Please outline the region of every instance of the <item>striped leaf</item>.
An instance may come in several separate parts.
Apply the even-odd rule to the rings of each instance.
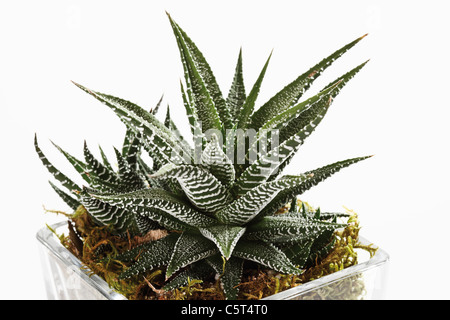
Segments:
[[[112,226],[115,231],[120,234],[128,231],[132,234],[140,233],[134,218],[134,215],[129,208],[123,208],[113,205],[104,202],[91,196],[85,188],[81,193],[80,201],[97,224],[104,226]]]
[[[201,86],[205,88],[209,96],[213,106],[216,111],[211,110],[213,116],[217,113],[221,124],[227,129],[232,127],[232,119],[230,111],[223,97],[214,75],[209,65],[198,48],[194,43],[172,18],[168,15],[172,27],[178,44],[185,69],[185,73],[190,76],[189,83],[191,83],[195,101],[196,89],[196,83],[200,82]],[[197,72],[200,79],[197,79],[196,74]],[[211,127],[207,126],[209,130]],[[215,127],[217,129],[221,128]]]
[[[253,224],[247,228],[246,239],[267,241],[275,243],[282,242],[287,242],[315,238],[324,231],[332,231],[345,226],[345,225],[300,217],[296,217],[281,215],[277,215],[275,216],[268,216]]]
[[[231,202],[231,196],[228,191],[215,176],[199,166],[191,165],[176,165],[170,164],[160,169],[156,174],[152,175],[152,179],[161,179],[176,178],[184,192],[192,204],[196,206],[200,210],[212,213],[218,211],[226,205]]]
[[[114,149],[118,163],[118,174],[120,181],[120,189],[117,191],[124,192],[130,192],[136,190],[142,189],[146,187],[145,181],[141,174],[137,170],[136,172],[137,155],[130,158],[130,154],[128,154],[126,159],[120,152],[120,151],[115,148]],[[130,166],[129,160],[130,160],[134,167]],[[134,149],[130,149],[131,152]]]
[[[99,152],[100,152],[103,163],[103,164],[110,172],[114,172],[114,168],[113,170],[112,166],[107,158],[105,153],[100,145],[99,146]]]
[[[312,97],[298,104],[279,114],[264,124],[257,134],[256,138],[251,146],[250,146],[246,156],[247,160],[249,159],[249,154],[250,150],[254,150],[264,142],[267,143],[267,134],[278,130],[284,129],[283,132],[287,132],[291,137],[309,125],[314,120],[317,115],[317,110],[320,110],[324,103],[329,100],[333,93],[340,83],[339,81],[331,85]],[[302,119],[302,126],[297,127],[291,126],[291,122],[297,119]],[[249,165],[247,163],[240,166],[241,170]],[[295,152],[291,152],[289,157],[295,154]],[[282,142],[288,139],[279,140]],[[312,126],[312,131],[316,127]],[[276,148],[276,146],[272,146],[272,148]],[[276,170],[279,167],[275,167]]]
[[[211,95],[218,92],[212,92],[213,88],[211,85],[212,77],[208,78],[208,76],[213,74],[207,71],[203,62],[199,62],[200,58],[198,49],[193,49],[195,45],[190,40],[185,38],[185,34],[173,20],[168,16],[177,41],[184,69],[187,88],[187,93],[191,104],[202,125],[202,132],[212,129],[222,130],[223,124],[221,120],[217,106]],[[222,105],[226,107],[225,103]]]
[[[61,198],[71,209],[75,211],[80,205],[81,204],[78,199],[75,199],[71,196],[59,188],[50,181],[49,180],[50,185]]]
[[[71,192],[76,191],[81,191],[81,188],[77,185],[70,179],[51,164],[50,162],[39,147],[37,139],[37,135],[35,135],[34,142],[35,149],[39,157],[43,164],[47,169],[54,177],[54,178],[62,184],[65,188]]]
[[[182,150],[180,145],[178,145],[176,137],[152,114],[133,103],[119,98],[94,91],[74,82],[73,83],[78,87],[91,95],[111,108],[125,125],[137,134],[141,133],[142,143],[144,147],[156,161],[165,164],[171,161],[184,162],[184,157],[190,153],[190,150]]]
[[[322,120],[326,113],[332,101],[330,96],[328,100],[322,98],[311,107],[314,109],[314,118],[304,127],[289,139],[284,141],[254,162],[246,169],[235,183],[234,188],[238,195],[242,196],[260,184],[268,180],[270,176],[276,174],[285,160],[289,158],[291,154],[295,153],[305,140],[315,129]]]
[[[324,166],[320,168],[306,172],[302,175],[313,175],[303,183],[286,188],[279,193],[264,209],[262,215],[271,215],[279,209],[291,201],[291,199],[301,194],[338,172],[342,169],[356,163],[369,158],[372,156],[367,156],[363,157],[359,157],[336,162],[332,164]],[[299,176],[287,175],[279,179],[282,180],[288,180],[294,178],[295,180]]]
[[[201,165],[206,169],[220,181],[226,188],[230,186],[235,180],[235,172],[234,165],[228,157],[223,151],[223,149],[220,145],[216,134],[212,135],[210,140],[206,147],[202,153],[201,160]]]
[[[162,94],[158,102],[154,108],[150,109],[150,111],[149,112],[154,115],[156,115],[159,110],[160,107],[164,96],[164,94]]]
[[[135,248],[114,258],[120,261],[131,261],[138,257],[139,257],[138,261],[133,264],[127,269],[119,275],[119,279],[125,279],[145,272],[154,268],[167,265],[171,259],[172,253],[180,235],[176,233],[171,233],[171,234],[158,240],[149,242],[139,247]]]
[[[167,128],[173,132],[176,137],[178,141],[178,143],[183,145],[183,150],[190,150],[192,149],[188,142],[185,140],[178,128],[172,119],[170,112],[170,109],[168,104],[167,106],[167,111],[165,121],[164,123]],[[189,157],[192,153],[192,151],[189,155]]]
[[[304,268],[310,256],[311,251],[311,247],[314,241],[313,239],[308,239],[304,240],[301,240],[287,246],[282,249],[282,250],[286,255],[292,263],[300,268]]]
[[[241,111],[238,117],[237,124],[238,122],[237,129],[247,129],[250,121],[250,117],[254,110],[256,100],[259,94],[260,88],[266,72],[272,53],[271,53],[268,58],[264,66],[245,101],[241,109]]]
[[[119,177],[115,173],[108,170],[101,162],[96,159],[89,149],[85,140],[84,145],[84,153],[86,173],[90,179],[90,187],[96,189],[103,191],[108,192],[114,191],[120,188],[120,184]]]
[[[167,281],[162,289],[166,291],[169,291],[188,284],[189,280],[198,279],[198,280],[203,279],[208,275],[212,273],[213,269],[207,264],[205,260],[201,260],[191,264],[189,267],[181,271],[177,274],[173,276],[173,278]]]
[[[176,243],[173,249],[172,255],[166,269],[166,279],[170,277],[174,273],[180,269],[190,264],[200,260],[204,259],[217,253],[217,249],[213,242],[210,241],[199,235],[190,234],[185,232],[183,232]]]
[[[312,178],[312,175],[302,175],[304,176],[299,176],[294,179],[288,179],[278,180],[266,183],[259,184],[258,186],[233,202],[217,213],[217,217],[222,223],[242,225],[252,220],[276,197],[278,193],[285,189],[306,183],[310,179]]]
[[[246,229],[245,227],[236,226],[230,225],[222,225],[218,224],[220,225],[216,225],[200,229],[201,234],[207,238],[215,243],[220,252],[226,259],[230,258],[234,248],[238,241],[244,233]]]
[[[66,158],[69,162],[81,176],[87,183],[90,183],[91,181],[90,177],[86,174],[86,165],[81,161],[71,155],[53,142],[52,143]]]
[[[121,151],[121,156],[125,158],[129,166],[134,170],[136,170],[137,164],[137,160],[140,155],[141,151],[141,144],[142,138],[140,134],[135,134],[132,129],[127,128],[126,134]]]
[[[257,131],[269,120],[288,109],[292,106],[296,104],[303,94],[311,85],[323,72],[327,68],[336,60],[366,36],[362,36],[341,48],[329,56],[325,58],[317,64],[301,75],[292,82],[286,86],[253,114],[251,118],[251,123],[250,127]]]
[[[238,59],[232,84],[230,88],[228,96],[226,101],[232,117],[233,119],[237,119],[237,118],[241,112],[244,103],[246,99],[246,95],[244,82],[243,78],[242,55],[242,48],[239,52]]]
[[[188,120],[190,126],[191,132],[195,146],[194,145],[195,150],[202,150],[204,145],[206,144],[206,138],[203,133],[199,118],[195,110],[191,105],[186,96],[186,92],[180,79],[181,91],[183,102]],[[194,159],[196,164],[198,159]],[[194,153],[194,157],[195,155],[198,153]]]
[[[293,133],[297,132],[307,125],[311,121],[314,116],[314,110],[311,108],[305,110],[299,114],[293,119],[288,120],[288,124],[284,128],[280,128],[280,142],[284,141],[293,135]],[[335,98],[340,92],[343,87],[366,65],[368,61],[366,61],[348,72],[323,88],[322,92],[329,91],[331,98]]]
[[[220,277],[220,282],[222,283],[225,296],[227,300],[236,300],[238,295],[239,290],[238,286],[242,279],[243,271],[243,266],[244,260],[236,257],[232,257],[225,263],[220,255],[215,255],[206,259],[207,263],[211,266]]]
[[[301,274],[303,270],[296,268],[284,253],[279,249],[272,244],[261,241],[247,241],[241,240],[236,246],[233,255],[240,258],[256,262],[272,269],[279,272],[289,274]]]
[[[157,222],[162,226],[170,230],[186,230],[194,228],[207,227],[216,224],[216,220],[193,209],[192,206],[177,198],[167,191],[153,188],[140,190],[129,193],[113,194],[102,194],[94,191],[90,191],[91,196],[108,204],[122,208],[126,208],[136,214],[143,215]]]

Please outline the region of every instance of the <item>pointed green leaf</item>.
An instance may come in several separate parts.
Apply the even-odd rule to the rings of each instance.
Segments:
[[[86,165],[81,161],[71,155],[53,142],[52,143],[66,158],[72,165],[75,169],[81,176],[86,182],[90,183],[91,181],[90,177],[86,174]]]
[[[81,188],[77,185],[65,175],[53,166],[44,154],[40,148],[38,144],[37,137],[37,135],[35,135],[34,142],[35,149],[39,157],[43,164],[47,169],[54,177],[57,180],[67,189],[72,192],[73,191],[81,191]]]
[[[166,278],[168,278],[174,273],[180,269],[190,264],[195,262],[206,258],[216,253],[217,253],[217,249],[213,242],[199,235],[195,235],[183,232],[179,238],[173,249],[173,253],[167,266],[166,273]]]
[[[86,140],[84,143],[84,154],[86,165],[85,164],[86,171],[86,175],[88,175],[90,180],[90,187],[96,189],[104,191],[114,191],[120,188],[120,183],[119,179],[115,173],[110,171],[100,162],[95,158],[87,146]]]
[[[243,195],[263,182],[267,181],[272,175],[279,173],[279,169],[283,162],[290,157],[290,155],[296,152],[306,139],[315,129],[322,120],[326,113],[332,101],[330,96],[328,100],[323,98],[310,107],[314,110],[314,118],[304,127],[289,139],[284,141],[277,146],[273,147],[270,151],[251,164],[242,174],[236,182],[234,188],[237,191],[238,195]]]
[[[191,264],[190,267],[180,272],[167,282],[162,289],[166,291],[169,291],[188,284],[190,280],[196,279],[200,280],[205,278],[213,272],[213,269],[203,260],[199,261]]]
[[[314,116],[314,112],[313,108],[309,108],[300,113],[293,119],[289,119],[288,125],[283,128],[280,128],[280,143],[286,140],[290,137],[296,132],[304,127],[311,121]],[[329,84],[323,88],[322,92],[326,92],[329,91],[332,99],[334,99],[340,92],[343,87],[366,65],[368,61],[366,61]],[[332,91],[328,89],[333,88]]]
[[[185,78],[188,89],[188,95],[192,106],[202,125],[202,132],[212,129],[222,130],[222,124],[217,107],[211,96],[212,92],[209,91],[205,82],[212,79],[204,79],[205,73],[204,66],[198,64],[196,52],[192,52],[192,45],[189,40],[186,40],[180,28],[169,16],[170,22],[176,38],[185,72]]]
[[[177,140],[169,129],[164,126],[155,116],[133,103],[113,96],[100,93],[89,89],[77,83],[72,82],[78,87],[91,95],[111,108],[125,124],[128,128],[134,129],[135,134],[141,133],[142,144],[154,159],[160,163],[165,164],[171,161],[176,161],[181,163],[186,161],[185,156],[190,154],[190,150],[182,150],[182,145],[177,144]]]
[[[341,48],[321,61],[285,87],[253,114],[251,118],[251,123],[250,127],[258,131],[267,121],[296,104],[306,90],[310,87],[314,80],[318,78],[323,72],[327,68],[336,60],[366,36],[362,36]]]
[[[164,190],[152,188],[140,190],[128,193],[116,194],[103,194],[93,191],[89,192],[91,196],[108,204],[122,208],[126,208],[134,213],[145,216],[159,223],[164,227],[174,230],[184,230],[202,227],[207,227],[218,223],[216,220],[193,209],[192,206],[179,199],[172,194]]]
[[[310,128],[309,124],[315,120],[318,111],[322,110],[322,106],[332,97],[332,94],[340,83],[339,81],[329,86],[312,97],[298,104],[279,114],[264,124],[258,132],[252,144],[247,152],[246,157],[248,161],[251,150],[255,150],[259,145],[260,149],[263,143],[267,145],[269,141],[268,137],[268,133],[274,134],[274,131],[284,129],[283,133],[288,131],[289,137],[292,136],[301,131],[306,127]],[[291,122],[297,119],[295,118],[301,118],[303,126],[299,127],[291,126]],[[245,163],[239,167],[241,173],[249,164]],[[315,126],[313,124],[311,132],[307,131],[309,135],[314,130]],[[291,152],[287,157],[288,160],[295,152]],[[278,146],[270,146],[274,149]],[[276,165],[274,169],[278,168]],[[305,114],[308,116],[303,116]],[[280,141],[285,141],[286,139]]]
[[[242,282],[243,268],[243,264],[244,260],[236,257],[232,257],[225,263],[220,255],[215,255],[206,259],[207,263],[211,265],[211,266],[220,277],[220,280],[223,286],[223,289],[227,300],[236,300],[238,295],[239,289],[238,285]]]
[[[247,228],[246,239],[268,241],[273,243],[280,242],[287,242],[300,240],[315,239],[320,234],[325,231],[333,231],[347,225],[328,222],[300,217],[295,218],[291,216],[281,215],[274,216],[268,216],[253,224]]]
[[[50,185],[61,198],[71,209],[75,211],[80,206],[80,202],[76,199],[75,199],[71,196],[59,188],[50,181],[49,180]]]
[[[154,108],[150,109],[150,113],[154,115],[156,115],[162,102],[164,95],[165,94],[162,94],[159,101],[158,102]]]
[[[116,191],[123,192],[129,192],[145,188],[146,186],[144,178],[142,177],[136,169],[136,164],[133,169],[127,160],[130,158],[125,159],[120,152],[115,147],[114,149],[118,163],[118,167],[119,169],[118,173],[120,181],[120,188]],[[133,159],[132,161],[138,161]]]
[[[314,239],[307,239],[305,240],[301,240],[293,244],[291,244],[282,249],[283,251],[292,263],[300,268],[304,268],[307,261],[310,255],[311,249]]]
[[[138,230],[134,216],[131,210],[108,204],[89,195],[85,188],[81,193],[80,200],[83,205],[94,220],[98,224],[104,226],[112,226],[116,232],[120,233],[124,233],[128,230],[133,234],[137,233]]]
[[[234,182],[235,178],[235,172],[234,165],[225,153],[219,143],[217,136],[213,134],[209,142],[203,152],[201,158],[201,165],[209,171],[213,175],[227,188]]]
[[[236,246],[233,255],[240,258],[253,261],[259,263],[272,269],[279,272],[289,274],[301,274],[303,270],[296,268],[292,263],[282,251],[271,244],[261,241],[247,241],[241,240]]]
[[[306,183],[313,175],[303,175],[297,177],[294,179],[286,179],[263,183],[259,185],[217,213],[217,218],[224,223],[235,224],[242,225],[252,220],[276,197],[278,193],[287,188]]]
[[[190,127],[194,142],[202,142],[200,146],[201,147],[202,147],[205,137],[202,131],[199,118],[194,108],[192,107],[190,102],[188,101],[186,93],[183,85],[180,79],[180,85],[183,102]]]
[[[326,179],[342,169],[356,163],[369,158],[372,156],[367,156],[363,157],[359,157],[337,162],[317,169],[306,172],[302,175],[311,175],[313,176],[302,184],[294,185],[283,190],[272,200],[270,204],[266,206],[262,215],[271,215],[286,204],[294,197],[303,193]],[[289,176],[283,176],[282,180],[294,178],[297,178],[298,176],[287,175]]]
[[[264,66],[262,70],[251,91],[247,97],[241,109],[241,111],[238,117],[238,123],[237,127],[240,129],[247,129],[250,121],[250,117],[254,110],[256,100],[259,94],[260,88],[266,72],[272,53],[271,53]]]
[[[180,235],[176,233],[171,233],[171,234],[158,240],[149,242],[139,247],[137,247],[114,258],[120,261],[131,261],[138,257],[139,257],[138,261],[136,262],[129,268],[119,275],[119,279],[124,279],[143,273],[148,270],[168,264],[172,255],[175,245]]]
[[[214,242],[221,253],[226,259],[230,258],[234,248],[238,241],[244,233],[246,229],[245,227],[242,227],[230,225],[219,225],[221,224],[199,229],[202,235]]]
[[[224,127],[224,129],[232,128],[232,119],[230,111],[223,97],[214,75],[209,65],[198,48],[194,43],[172,18],[168,15],[180,49],[183,53],[186,60],[185,66],[189,69],[190,60],[192,60],[193,66],[198,72],[199,75],[204,83],[204,86],[210,96],[215,108]],[[191,79],[191,83],[196,81]]]
[[[110,172],[114,172],[113,168],[106,156],[105,152],[103,150],[99,144],[99,152],[100,152],[103,163],[103,164]]]
[[[183,144],[183,150],[191,150],[191,146],[188,143],[184,138],[176,125],[172,119],[171,115],[170,114],[170,110],[169,105],[167,105],[167,109],[166,118],[164,123],[166,127],[170,129],[178,140],[178,144]]]
[[[159,179],[176,178],[189,200],[199,209],[208,212],[216,212],[232,201],[231,196],[228,191],[215,176],[199,166],[191,165],[182,165],[174,166],[173,164],[169,164],[153,175],[152,176],[153,179]]]
[[[237,119],[237,118],[241,112],[241,110],[246,99],[246,95],[244,82],[243,78],[242,55],[242,48],[239,52],[238,61],[236,66],[235,73],[231,87],[228,94],[227,103],[228,106],[233,119]]]

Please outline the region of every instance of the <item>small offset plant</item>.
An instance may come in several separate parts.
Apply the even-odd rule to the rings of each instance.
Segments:
[[[159,239],[143,242],[102,258],[117,261],[125,266],[118,276],[118,281],[139,277],[153,270],[157,270],[164,275],[163,284],[158,292],[175,290],[181,287],[192,289],[193,284],[216,277],[226,299],[237,299],[244,272],[250,268],[263,268],[282,274],[297,276],[304,274],[306,269],[327,255],[333,248],[337,230],[347,227],[347,223],[338,223],[336,218],[348,216],[343,213],[329,213],[314,209],[296,199],[304,192],[344,168],[368,158],[364,156],[341,161],[297,175],[281,175],[303,143],[321,122],[334,99],[349,80],[365,66],[365,62],[333,81],[318,93],[302,101],[303,94],[322,73],[328,67],[363,38],[356,39],[324,59],[290,83],[259,108],[254,108],[270,59],[270,55],[249,93],[245,89],[243,77],[243,58],[240,50],[232,84],[227,97],[224,97],[209,66],[200,50],[174,20],[168,16],[177,42],[184,71],[185,84],[181,83],[181,92],[193,140],[192,144],[183,137],[171,117],[169,107],[163,123],[155,116],[161,101],[154,110],[147,111],[133,103],[116,97],[91,90],[79,84],[74,84],[109,107],[126,126],[126,133],[121,150],[115,149],[117,168],[112,165],[100,148],[101,161],[95,158],[85,142],[83,162],[55,145],[86,181],[86,186],[79,186],[52,165],[41,150],[35,137],[35,148],[42,162],[66,191],[50,182],[52,187],[74,211],[84,210],[95,226],[105,227],[119,239],[142,237],[155,230],[162,231]],[[142,152],[147,152],[152,162],[143,161]]]

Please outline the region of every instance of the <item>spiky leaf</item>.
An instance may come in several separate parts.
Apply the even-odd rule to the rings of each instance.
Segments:
[[[223,149],[220,145],[216,134],[212,135],[210,140],[203,152],[201,158],[201,165],[209,171],[213,175],[226,187],[230,186],[234,182],[235,178],[235,171],[233,163],[223,151]]]
[[[246,228],[244,227],[229,225],[219,225],[221,224],[212,226],[200,229],[201,234],[205,237],[209,239],[214,242],[221,253],[226,259],[230,258],[234,248],[238,241],[242,236],[245,232]]]
[[[280,143],[286,140],[293,135],[293,133],[297,132],[303,128],[313,119],[314,115],[314,109],[310,108],[309,110],[305,110],[297,115],[294,119],[290,119],[288,125],[280,129]],[[323,88],[322,92],[330,91],[331,98],[335,98],[340,92],[343,87],[366,65],[368,61],[366,61],[348,72],[329,84]]]
[[[243,270],[243,266],[244,260],[236,257],[232,257],[227,261],[225,263],[220,255],[215,255],[206,259],[206,260],[220,277],[220,281],[221,281],[225,295],[227,300],[233,300],[237,299],[239,288],[238,286],[242,279]]]
[[[195,71],[198,73],[205,88],[211,99],[219,117],[221,123],[225,129],[232,127],[232,124],[230,111],[223,97],[214,75],[209,65],[198,48],[194,43],[172,18],[168,15],[171,24],[178,43],[179,48],[183,58],[186,60],[183,64],[186,70],[191,76],[190,80],[191,84],[195,83],[198,79],[191,79],[193,74],[195,78]],[[188,70],[192,68],[195,70]],[[193,84],[193,90],[195,87]]]
[[[132,213],[130,209],[126,208],[122,208],[104,202],[95,198],[88,194],[87,190],[85,188],[81,193],[80,201],[86,209],[91,217],[99,224],[105,226],[113,226],[113,229],[118,233],[123,233],[129,230],[133,234],[139,232],[136,222]]]
[[[199,166],[191,165],[178,165],[169,164],[153,175],[152,178],[156,179],[173,178],[177,179],[181,187],[191,202],[193,204],[199,209],[208,212],[216,212],[231,202],[231,196],[228,191],[215,176]]]
[[[73,190],[78,191],[82,189],[77,185],[70,179],[56,168],[50,162],[39,147],[37,139],[37,135],[35,135],[34,142],[35,149],[39,157],[43,164],[47,169],[54,177],[57,180],[67,189],[72,192]]]
[[[292,82],[286,86],[253,114],[251,118],[251,127],[258,131],[264,124],[272,118],[283,112],[295,104],[302,96],[305,91],[310,87],[314,80],[318,78],[323,72],[326,69],[336,60],[366,36],[362,36],[341,48],[322,60],[317,64],[301,75]]]
[[[255,223],[248,227],[246,234],[246,239],[267,241],[275,243],[280,242],[285,242],[310,239],[316,237],[325,231],[333,231],[346,225],[311,219],[302,218],[301,216],[295,217],[283,215],[278,215],[276,216],[268,216]]]
[[[342,169],[351,165],[359,162],[366,159],[370,158],[372,156],[366,156],[364,157],[359,157],[336,162],[332,164],[324,166],[320,168],[306,172],[302,175],[312,174],[312,177],[305,182],[305,183],[286,188],[282,191],[272,200],[270,204],[266,206],[262,215],[266,215],[271,214],[276,211],[287,203],[294,197],[301,194],[328,178]],[[285,175],[282,179],[296,178],[298,176],[289,175]]]
[[[271,53],[268,58],[264,66],[245,101],[242,107],[238,117],[237,126],[238,129],[247,129],[250,121],[250,117],[254,110],[256,100],[259,94],[260,88],[266,72],[272,53]]]
[[[261,264],[281,273],[294,274],[301,274],[303,271],[294,266],[292,263],[283,252],[272,244],[261,241],[247,241],[241,240],[236,246],[233,255],[240,258],[253,261]]]
[[[122,273],[120,274],[119,279],[124,279],[144,272],[160,266],[167,265],[172,257],[172,253],[180,235],[176,233],[171,233],[171,234],[158,240],[149,242],[143,245],[116,257],[117,260],[130,261],[134,258],[139,257],[138,261]]]
[[[302,175],[304,176],[299,176],[294,179],[288,179],[278,180],[266,183],[260,184],[255,188],[217,213],[217,216],[219,220],[225,223],[236,224],[243,224],[248,222],[257,216],[276,196],[279,192],[287,188],[300,185],[311,179],[312,175]]]
[[[63,191],[50,181],[49,180],[50,185],[61,198],[71,209],[75,211],[79,207],[81,203],[76,199],[71,196],[65,192]]]
[[[173,273],[186,266],[192,263],[208,257],[216,253],[217,253],[217,249],[213,242],[199,235],[190,234],[185,232],[183,232],[176,243],[166,270],[166,278],[169,278]]]
[[[242,48],[239,52],[238,60],[236,65],[234,78],[227,98],[227,104],[230,110],[231,116],[232,114],[233,119],[237,119],[237,118],[241,112],[241,110],[246,99],[245,87],[243,78],[242,55]]]
[[[195,210],[187,203],[179,199],[172,194],[164,190],[152,188],[140,190],[129,193],[115,194],[103,194],[92,191],[89,192],[91,196],[101,201],[120,208],[126,208],[136,214],[140,214],[160,223],[163,226],[169,229],[182,230],[193,229],[188,226],[197,228],[210,226],[216,224],[216,220]]]
[[[186,161],[184,157],[189,156],[190,150],[184,150],[177,144],[177,140],[170,131],[152,114],[146,111],[132,102],[109,95],[94,91],[74,82],[73,83],[78,87],[91,95],[98,100],[102,102],[112,109],[125,124],[128,128],[132,129],[136,134],[142,133],[142,144],[151,155],[155,157],[155,161],[165,164],[171,161],[183,162]]]
[[[298,148],[313,131],[322,120],[326,113],[331,103],[331,96],[328,100],[322,99],[317,103],[313,105],[315,116],[307,125],[290,138],[274,148],[250,165],[239,178],[235,184],[238,195],[243,195],[263,182],[267,181],[271,175],[276,174],[283,163],[290,155],[297,151]]]

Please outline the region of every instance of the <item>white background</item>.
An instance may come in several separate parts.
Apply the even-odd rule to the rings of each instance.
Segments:
[[[50,143],[49,138],[74,155],[81,157],[84,138],[93,150],[100,144],[112,156],[112,145],[121,146],[124,127],[109,109],[71,84],[70,79],[98,91],[112,94],[135,102],[146,108],[154,106],[164,92],[165,99],[160,118],[164,115],[167,102],[171,105],[176,122],[188,133],[179,91],[179,80],[183,75],[175,40],[166,15],[166,9],[196,43],[208,59],[225,96],[229,90],[239,49],[242,45],[246,90],[250,90],[270,51],[275,49],[257,103],[258,107],[284,86],[330,53],[365,33],[369,35],[321,76],[308,94],[315,92],[343,73],[370,58],[370,62],[340,93],[324,120],[286,170],[290,173],[297,173],[350,157],[375,154],[372,158],[342,171],[303,195],[303,199],[325,210],[340,210],[345,206],[359,212],[363,235],[390,253],[391,259],[387,299],[449,299],[449,257],[448,253],[449,217],[449,103],[448,94],[450,63],[448,8],[445,1],[227,1],[2,1],[0,5],[0,76],[1,140],[0,299],[46,299],[34,234],[40,227],[64,218],[44,213],[43,205],[50,209],[68,209],[46,182],[51,178],[33,149],[33,136],[37,133],[42,149],[55,165],[79,182],[77,175]]]

